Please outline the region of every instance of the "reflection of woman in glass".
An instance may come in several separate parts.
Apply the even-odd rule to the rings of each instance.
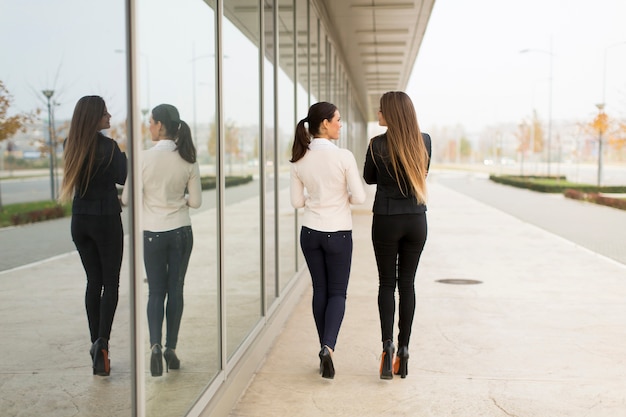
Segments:
[[[431,144],[429,135],[420,132],[414,108],[409,96],[402,92],[387,92],[380,98],[379,125],[387,127],[387,132],[371,139],[365,161],[364,178],[368,184],[378,184],[373,207],[372,240],[379,273],[379,288],[378,301],[383,347],[380,369],[380,379],[393,379],[393,372],[405,379],[409,354],[408,347],[415,308],[415,297],[414,280],[419,261],[427,236],[426,207],[426,178],[430,162]],[[393,333],[395,302],[394,295],[397,284],[399,295],[398,350],[392,373],[392,359],[394,354]]]
[[[338,140],[341,126],[340,115],[335,105],[324,101],[311,106],[307,117],[298,123],[292,150],[291,167],[291,203],[296,208],[304,207],[300,243],[312,278],[313,288],[313,314],[320,342],[320,371],[323,378],[333,378],[335,373],[331,355],[334,350],[343,317],[352,256],[352,222],[350,204],[362,204],[365,200],[365,194],[355,158],[349,150],[339,148],[331,141]]]
[[[102,98],[98,96],[85,96],[76,103],[67,140],[64,145],[64,176],[59,200],[66,201],[73,197],[71,230],[72,238],[79,253],[87,276],[85,302],[92,344],[90,351],[93,363],[93,374],[105,376],[110,374],[110,361],[108,355],[108,344],[115,312],[118,303],[119,279],[123,250],[123,232],[120,214],[121,210],[116,184],[124,185],[127,172],[127,159],[114,140],[104,136],[100,131],[110,128],[110,115]]]
[[[199,168],[189,126],[181,120],[177,108],[168,104],[160,104],[152,110],[149,127],[154,146],[143,153],[142,172],[143,219],[144,239],[144,261],[149,287],[147,311],[151,348],[151,376],[161,376],[163,369],[162,359],[165,359],[167,369],[179,369],[180,362],[175,352],[183,309],[183,285],[193,244],[193,237],[189,212],[189,207],[198,208],[201,204],[201,188]],[[161,345],[164,315],[166,315],[166,338],[165,349],[162,353]],[[167,296],[167,308],[163,307]]]

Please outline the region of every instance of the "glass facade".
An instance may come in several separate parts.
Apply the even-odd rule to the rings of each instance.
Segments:
[[[217,163],[222,156],[226,175],[249,175],[243,169],[240,151],[250,139],[248,135],[238,133],[250,124],[258,126],[258,121],[236,119],[232,96],[224,96],[222,110],[226,117],[232,118],[226,126],[224,135],[218,131],[218,120],[216,62],[216,5],[195,0],[167,1],[139,0],[137,4],[136,31],[138,63],[137,82],[139,89],[138,99],[142,113],[142,131],[146,133],[151,109],[162,103],[172,104],[178,108],[181,117],[190,127],[201,169],[201,177],[214,179],[218,173]],[[140,287],[136,299],[138,315],[136,326],[144,342],[136,349],[143,354],[143,369],[137,369],[138,380],[144,387],[144,411],[146,416],[184,415],[221,368],[220,308],[223,303],[227,309],[239,310],[232,296],[232,288],[243,285],[246,270],[259,270],[254,257],[250,255],[246,269],[236,270],[231,257],[225,256],[221,260],[228,285],[225,298],[220,297],[218,276],[220,264],[218,246],[218,191],[214,188],[204,190],[202,207],[191,212],[194,244],[184,287],[184,308],[177,349],[182,365],[174,388],[163,378],[152,377],[150,371],[150,355],[148,333],[143,312],[147,297],[147,284]],[[233,253],[233,238],[241,231],[237,230],[239,210],[225,210],[223,216],[224,254]],[[135,243],[134,262],[141,275],[130,279],[134,282],[144,282],[143,257],[139,230],[132,237]],[[227,326],[233,327],[226,345],[232,352],[236,347],[236,337],[241,338],[241,331],[236,332],[232,317],[227,316]],[[232,50],[224,50],[229,59],[224,59],[225,68],[240,59]],[[193,16],[194,24],[189,25],[173,17],[177,15]],[[238,33],[231,25],[224,29],[226,36],[234,37]],[[152,144],[144,139],[139,147],[135,148],[141,157],[141,151]],[[244,192],[252,200],[259,195],[251,187]],[[246,324],[259,316],[258,305],[255,312],[248,314]],[[139,225],[141,225],[141,211],[131,207]],[[132,169],[134,183],[140,183],[138,169]],[[223,144],[225,154],[220,156],[218,144]],[[229,207],[230,193],[225,195],[225,206]],[[256,255],[259,242],[248,253]],[[257,89],[254,84],[250,87],[253,94]],[[237,249],[248,254],[247,247]],[[140,201],[134,207],[142,207]],[[232,43],[242,40],[233,38]],[[164,377],[174,376],[171,372]]]
[[[294,57],[295,39],[294,0],[276,0],[277,5],[278,31],[277,101],[277,109],[279,116],[279,122],[277,132],[277,159],[279,183],[288,185],[291,153],[291,148],[297,117],[295,103],[295,74]],[[281,187],[282,191],[278,191],[278,203],[277,208],[279,215],[278,230],[280,254],[278,266],[278,272],[279,288],[283,290],[296,270],[296,221],[295,212],[291,206],[287,187]]]
[[[283,309],[306,288],[305,264],[299,246],[299,213],[290,206],[289,175],[292,142],[296,123],[306,116],[309,105],[318,101],[332,101],[339,107],[344,122],[339,147],[351,147],[359,161],[366,145],[366,116],[353,101],[348,74],[314,0],[115,0],[103,16],[94,15],[91,9],[102,5],[92,0],[63,0],[65,8],[83,22],[73,37],[51,28],[49,37],[38,39],[49,63],[62,56],[80,76],[75,79],[80,86],[64,97],[64,105],[57,110],[57,122],[70,119],[74,103],[83,95],[96,94],[104,97],[115,121],[109,133],[129,155],[130,169],[128,186],[134,188],[132,203],[124,209],[126,238],[119,304],[113,333],[115,388],[116,415],[159,416],[207,415],[232,390],[245,388],[247,363],[255,360],[255,349],[264,347],[274,318],[286,313]],[[177,349],[182,367],[159,378],[151,377],[149,339],[145,313],[148,290],[143,262],[141,219],[141,194],[133,184],[141,184],[139,165],[142,151],[151,146],[148,127],[152,107],[164,103],[175,105],[192,132],[203,181],[215,184],[203,190],[201,208],[191,210],[194,245],[185,281],[184,310]],[[76,317],[77,338],[87,338],[83,312]],[[104,77],[94,70],[92,81],[89,66],[104,66]],[[63,333],[65,324],[60,321],[58,332]],[[25,75],[37,80],[37,74],[29,72]],[[9,5],[3,13],[15,13]],[[40,13],[47,6],[39,1]]]
[[[224,244],[222,252],[224,267],[226,330],[225,328],[227,358],[231,357],[262,316],[261,255],[261,218],[259,164],[249,164],[257,158],[260,142],[260,67],[259,63],[260,49],[259,2],[255,0],[239,1],[225,16],[223,28],[223,92],[222,96],[223,108],[225,178],[244,174],[252,176],[252,181],[246,185],[224,188],[223,230]],[[245,30],[240,32],[235,25],[239,22],[245,26]]]
[[[218,187],[204,192],[205,205],[192,217],[196,244],[187,279],[185,321],[188,336],[180,336],[187,344],[185,361],[199,366],[192,371],[193,378],[181,378],[176,391],[182,390],[187,400],[168,398],[169,387],[152,378],[146,369],[137,373],[144,376],[145,415],[199,414],[201,407],[189,408],[213,388],[217,390],[238,362],[245,360],[245,353],[264,326],[277,302],[289,295],[289,287],[304,264],[298,245],[298,213],[290,206],[288,185],[290,152],[295,123],[305,115],[310,104],[319,100],[334,101],[344,113],[345,133],[352,130],[347,114],[358,113],[348,110],[345,73],[313,7],[307,0],[283,0],[269,1],[245,0],[215,4],[191,0],[182,5],[165,1],[157,8],[146,0],[139,3],[136,30],[139,56],[137,80],[142,111],[154,105],[153,101],[177,103],[183,114],[187,104],[204,175],[216,176]],[[154,21],[165,21],[176,13],[188,13],[203,24],[185,25],[165,31]],[[167,53],[158,53],[164,41],[160,36],[179,45],[177,65],[172,65]],[[191,87],[187,95],[173,79],[191,79]],[[244,184],[230,187],[230,179],[250,179]],[[134,258],[140,259],[142,249],[138,246]],[[148,363],[150,353],[145,349],[144,363]],[[179,59],[184,49],[189,59]],[[342,140],[347,144],[351,141],[348,133]],[[182,97],[192,96],[191,104]]]

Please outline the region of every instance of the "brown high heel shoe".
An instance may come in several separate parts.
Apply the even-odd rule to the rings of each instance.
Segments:
[[[407,346],[401,346],[398,350],[394,363],[393,370],[395,375],[400,375],[404,379],[408,373],[408,364],[409,354]]]
[[[392,366],[392,362],[395,348],[391,340],[386,340],[383,345],[383,350],[381,358],[380,369],[380,379],[393,379]]]

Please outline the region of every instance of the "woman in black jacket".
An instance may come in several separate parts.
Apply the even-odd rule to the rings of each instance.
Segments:
[[[110,115],[102,98],[98,96],[85,96],[77,102],[64,148],[64,175],[60,197],[60,201],[67,201],[73,198],[72,209],[71,234],[82,261],[87,277],[85,303],[92,344],[90,351],[93,362],[93,374],[105,376],[110,374],[110,362],[108,356],[108,345],[113,320],[118,301],[119,287],[119,278],[123,249],[123,233],[120,213],[121,208],[115,183],[124,185],[127,173],[127,159],[114,140],[103,135],[100,131],[110,128]]]
[[[392,91],[384,94],[380,99],[379,124],[387,127],[387,132],[371,139],[365,161],[364,178],[368,184],[377,184],[373,209],[372,238],[379,274],[379,286],[378,301],[383,347],[380,369],[380,379],[392,379],[394,373],[406,377],[408,366],[408,347],[415,308],[415,297],[414,280],[419,261],[427,236],[426,207],[426,178],[430,162],[431,148],[430,136],[420,132],[414,108],[410,98],[403,92]],[[394,362],[393,328],[395,309],[395,296],[396,282],[399,294],[398,351]]]

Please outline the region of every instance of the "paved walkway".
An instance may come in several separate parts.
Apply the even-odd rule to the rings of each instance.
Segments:
[[[381,349],[376,301],[377,283],[376,268],[369,235],[371,216],[368,203],[354,211],[354,259],[346,313],[334,358],[337,373],[334,380],[324,380],[318,374],[317,341],[310,309],[310,290],[306,293],[275,345],[230,417],[321,416],[427,416],[498,417],[502,416],[537,417],[612,417],[626,415],[626,266],[614,261],[438,184],[435,177],[432,182],[429,206],[429,237],[417,276],[417,307],[410,349],[409,374],[406,379],[380,380],[377,374]],[[451,285],[437,282],[444,279],[479,280],[479,285]]]
[[[429,207],[429,237],[417,278],[417,301],[408,378],[383,381],[377,376],[381,348],[376,301],[377,277],[370,239],[372,187],[369,202],[354,209],[354,261],[346,315],[334,357],[337,374],[333,381],[318,376],[317,339],[310,309],[310,291],[305,294],[251,384],[229,416],[234,417],[380,416],[543,417],[613,417],[626,415],[626,266],[441,185],[433,174]],[[113,353],[115,372],[110,378],[91,378],[85,342],[86,324],[81,300],[84,289],[75,279],[84,275],[75,252],[0,274],[0,416],[129,416],[129,342],[120,336],[130,333],[127,285],[122,285],[115,327],[116,337]],[[453,285],[437,282],[446,279],[479,280],[476,285]],[[193,399],[198,391],[177,388],[171,393]],[[175,375],[158,381],[162,389],[169,389]]]

